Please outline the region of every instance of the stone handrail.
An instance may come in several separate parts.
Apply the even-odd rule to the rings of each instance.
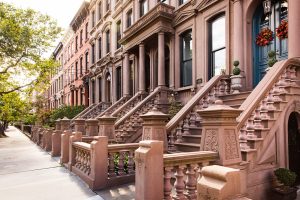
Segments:
[[[127,102],[128,97],[123,97],[121,98],[116,102],[113,104],[108,108],[97,116],[96,118],[100,117],[104,115],[110,115],[116,110]]]
[[[86,119],[92,119],[96,117],[102,112],[107,109],[110,105],[110,103],[101,102],[99,103],[87,112],[81,116],[81,118]]]
[[[116,117],[119,119],[123,116],[131,109],[136,105],[144,99],[142,98],[146,95],[141,93],[142,92],[138,92],[124,104],[113,112],[112,112],[111,116]]]
[[[92,105],[88,107],[87,107],[73,118],[74,119],[80,118],[80,117],[90,110],[94,108],[97,104],[94,104]]]
[[[247,120],[253,113],[263,100],[270,101],[270,99],[266,99],[267,96],[274,96],[274,92],[278,93],[279,86],[285,86],[281,84],[286,84],[280,79],[285,79],[293,84],[293,80],[296,76],[295,72],[295,66],[300,67],[300,62],[299,58],[292,58],[290,59],[278,62],[272,67],[251,93],[238,109],[244,110],[238,118],[237,121],[239,122],[238,129],[239,129],[244,125]],[[274,90],[276,91],[271,91]]]
[[[71,170],[87,183],[91,189],[95,190],[127,183],[134,182],[135,173],[134,154],[135,150],[140,146],[136,144],[108,145],[108,141],[107,137],[103,136],[98,136],[96,140],[93,141],[89,144],[84,142],[80,142],[74,141],[70,147],[71,153],[71,163],[70,161]]]
[[[141,129],[143,120],[140,116],[146,113],[152,109],[155,106],[157,98],[160,93],[162,89],[158,87],[144,99],[141,101],[133,108],[128,112],[120,119],[115,123],[116,141],[119,143],[129,142],[133,142],[135,139],[131,138],[134,134],[136,139],[142,134],[138,134],[138,131]]]
[[[166,127],[169,138],[169,149],[170,151],[174,150],[174,142],[182,142],[182,135],[189,132],[189,127],[200,127],[200,117],[196,111],[199,110],[204,109],[214,104],[219,95],[230,94],[230,83],[228,75],[218,75],[210,79],[207,84],[204,85],[172,119],[167,123]]]
[[[197,181],[201,174],[201,168],[209,165],[218,160],[218,152],[200,151],[197,152],[182,153],[168,154],[164,154],[163,158],[164,166],[164,199],[172,199],[175,197],[177,199],[184,199],[188,196],[188,199],[197,199]],[[175,182],[173,186],[171,178],[175,178]],[[173,195],[172,189],[174,192],[174,197]]]

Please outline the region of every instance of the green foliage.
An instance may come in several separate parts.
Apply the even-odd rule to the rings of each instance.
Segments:
[[[234,67],[235,66],[232,72],[234,76],[235,75],[239,75],[241,71],[239,67],[238,68],[239,62],[240,61],[236,60],[233,62]]]
[[[274,51],[269,51],[268,54],[268,66],[271,67],[277,62],[276,56],[276,52]]]
[[[177,101],[176,100],[173,94],[169,99],[169,110],[168,114],[170,115],[170,118],[173,118],[181,109],[183,107],[181,103]]]
[[[52,111],[49,117],[50,120],[49,121],[51,126],[54,125],[55,121],[55,120],[64,118],[65,117],[69,118],[70,119],[74,118],[76,115],[83,111],[85,107],[83,106],[63,106],[59,108]]]
[[[47,59],[43,58],[46,52],[48,52],[58,37],[62,29],[57,26],[57,22],[52,19],[48,16],[35,11],[31,9],[23,9],[17,8],[9,4],[1,2],[0,5],[0,95],[6,94],[18,90],[25,88],[31,91],[33,87],[40,88],[46,87],[49,80],[49,73],[58,66],[53,58]],[[18,82],[18,78],[23,80],[19,81]]]
[[[29,114],[24,115],[23,119],[23,123],[26,125],[34,125],[37,120],[37,116],[38,115],[34,114],[29,113]]]
[[[289,169],[283,168],[278,168],[278,169],[274,171],[274,173],[278,180],[285,186],[289,186],[289,187],[293,186],[296,180],[296,176],[297,176],[295,172],[290,171]]]
[[[233,64],[236,68],[239,64],[239,61],[237,60],[236,59],[233,63]]]

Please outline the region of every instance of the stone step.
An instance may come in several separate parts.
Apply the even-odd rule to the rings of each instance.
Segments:
[[[185,152],[189,152],[198,151],[200,150],[200,144],[186,143],[175,143],[175,145],[177,149],[177,151]]]
[[[200,144],[201,140],[201,135],[188,135],[184,134],[183,136],[182,134],[182,137],[184,141],[184,142],[189,143]]]
[[[244,91],[246,92],[241,92],[237,94],[232,94],[222,95],[218,97],[223,101],[226,101],[227,100],[239,98],[242,99],[246,99],[252,91]]]

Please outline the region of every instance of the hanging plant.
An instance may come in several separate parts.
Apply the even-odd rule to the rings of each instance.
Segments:
[[[256,40],[256,44],[259,46],[265,46],[269,44],[273,39],[273,30],[272,32],[269,28],[265,28],[263,29],[262,29],[260,33],[257,35]]]
[[[282,20],[279,26],[278,27],[277,29],[276,27],[276,36],[280,39],[284,39],[288,38],[288,22],[286,20]]]

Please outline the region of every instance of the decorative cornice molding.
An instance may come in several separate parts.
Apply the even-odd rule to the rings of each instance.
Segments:
[[[197,10],[200,12],[202,12],[207,8],[218,2],[222,1],[224,0],[205,0],[201,1],[196,7],[196,11]]]
[[[197,11],[194,9],[190,9],[192,10],[188,10],[180,12],[175,16],[173,21],[172,24],[175,27],[187,20],[196,15]]]

